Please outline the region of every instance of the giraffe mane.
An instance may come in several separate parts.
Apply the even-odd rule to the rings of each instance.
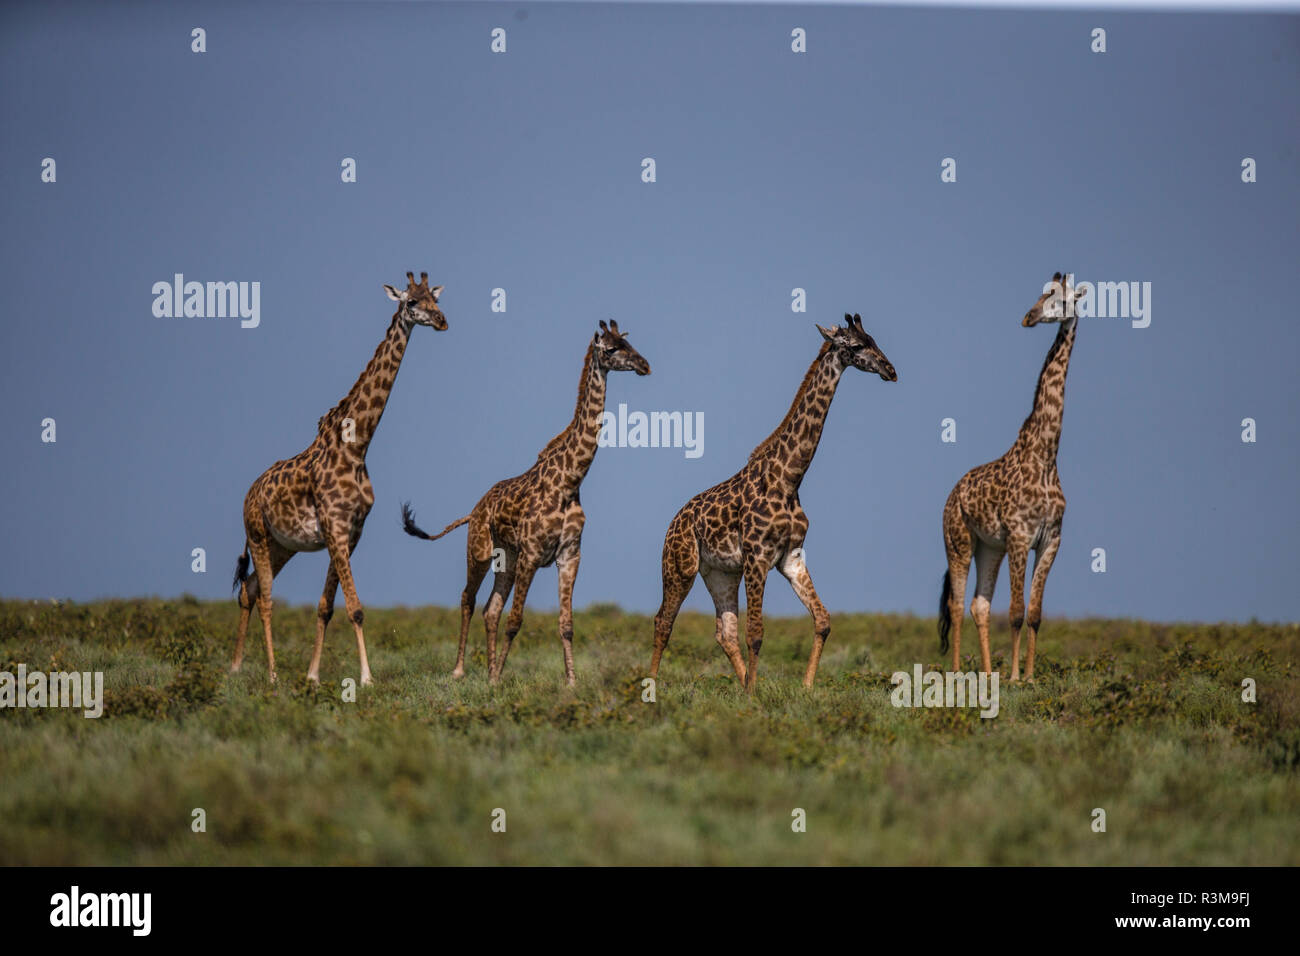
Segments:
[[[594,361],[594,355],[595,341],[585,351],[580,384],[573,417],[571,424],[550,440],[547,444],[539,453],[537,457],[539,461],[560,446],[566,437],[577,422],[586,402],[588,396],[591,368]]]
[[[384,338],[376,348],[371,360],[364,368],[346,395],[318,420],[318,437],[335,433],[344,408],[350,406],[355,399],[363,382],[368,376],[372,365],[389,344],[389,338],[402,316],[401,305],[393,316]]]
[[[785,416],[775,429],[751,452],[748,461],[752,462],[767,452],[778,437],[795,416],[800,400],[810,386],[820,365],[822,360],[832,347],[830,342],[823,341],[816,358],[810,366],[795,395]]]
[[[1067,337],[1072,329],[1077,327],[1077,321],[1068,326],[1064,323],[1059,324],[1056,336],[1045,358],[1039,374],[1030,413],[1023,422],[1019,432],[1023,434],[1031,422],[1038,407],[1047,370],[1063,348]]]

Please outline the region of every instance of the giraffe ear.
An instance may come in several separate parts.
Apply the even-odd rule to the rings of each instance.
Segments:
[[[824,339],[828,341],[833,341],[833,330],[829,330],[815,323],[816,327],[819,331]]]
[[[1084,285],[1083,287],[1074,289],[1074,298],[1076,302],[1081,299],[1088,293],[1088,286]]]
[[[443,284],[433,287],[430,291],[432,296],[435,302],[437,302],[444,288]]]
[[[392,286],[384,283],[383,289],[384,288],[389,298],[400,302],[406,300],[408,294],[404,291],[400,292]]]

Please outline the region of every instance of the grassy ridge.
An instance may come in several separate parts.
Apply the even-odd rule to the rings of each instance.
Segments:
[[[1034,687],[1002,687],[1000,716],[982,721],[973,710],[893,708],[887,675],[917,663],[943,670],[931,619],[879,615],[836,615],[815,691],[799,686],[812,638],[807,619],[769,619],[756,698],[741,693],[713,636],[712,616],[684,614],[669,646],[655,704],[642,703],[640,682],[650,654],[650,619],[599,605],[576,615],[578,689],[565,689],[554,615],[529,613],[500,688],[487,687],[481,623],[474,620],[469,676],[451,680],[459,612],[445,609],[367,609],[366,632],[377,684],[342,702],[340,681],[357,673],[355,640],[342,613],[330,627],[319,690],[303,680],[314,636],[314,608],[276,608],[279,690],[267,689],[260,632],[254,627],[244,674],[227,675],[237,611],[233,605],[182,600],[61,605],[0,601],[0,670],[103,670],[108,701],[99,721],[61,710],[0,710],[0,861],[7,864],[576,863],[849,864],[1300,864],[1300,678],[1295,674],[1300,628],[1295,625],[1167,625],[1104,620],[1046,621]],[[1258,703],[1240,701],[1244,677],[1258,682]],[[1009,649],[1005,620],[994,629],[994,651]],[[191,832],[192,809],[206,811],[207,833]],[[807,831],[791,832],[793,809],[807,811]],[[1092,832],[1092,810],[1106,810],[1107,832]],[[495,808],[506,810],[506,833],[490,830]]]

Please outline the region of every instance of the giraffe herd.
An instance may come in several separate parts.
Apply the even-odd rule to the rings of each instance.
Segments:
[[[842,374],[852,367],[895,383],[898,373],[857,316],[846,314],[844,327],[818,328],[823,341],[783,419],[736,474],[690,499],[669,523],[662,552],[663,601],[655,617],[650,677],[656,677],[678,613],[698,573],[715,604],[715,636],[746,692],[754,693],[763,634],[762,606],[766,577],[773,568],[786,578],[814,620],[814,641],[802,684],[811,689],[830,628],[830,617],[813,585],[802,550],[809,523],[799,500],[799,488],[817,449],[827,414]],[[267,469],[249,488],[243,507],[246,542],[234,576],[240,613],[232,671],[239,671],[254,603],[262,621],[269,677],[275,683],[271,591],[274,577],[295,552],[328,550],[329,559],[307,679],[317,684],[325,634],[340,584],[358,645],[361,684],[372,684],[363,631],[364,614],[351,571],[351,557],[376,498],[364,462],[415,325],[449,328],[437,301],[444,289],[408,272],[406,290],[383,286],[397,306],[384,339],[348,394],[319,420],[316,439],[304,451]],[[1084,292],[1075,290],[1068,274],[1057,273],[1022,321],[1024,327],[1054,322],[1059,328],[1039,376],[1032,409],[1012,447],[1001,458],[970,470],[954,487],[943,510],[942,528],[947,560],[939,611],[940,649],[951,649],[957,671],[967,576],[973,559],[977,580],[971,610],[979,634],[982,670],[990,674],[990,601],[1004,555],[1011,571],[1012,682],[1020,679],[1020,628],[1027,627],[1026,681],[1032,682],[1044,587],[1059,545],[1065,504],[1056,465],[1068,364],[1077,329],[1074,305]],[[432,535],[417,527],[409,502],[401,508],[404,530],[431,542],[468,523],[466,574],[454,678],[464,677],[468,633],[480,586],[489,569],[494,571],[493,587],[483,611],[489,682],[499,684],[537,570],[556,564],[559,584],[559,631],[567,685],[574,686],[572,593],[578,570],[585,518],[578,493],[596,453],[604,411],[608,373],[621,370],[648,376],[650,367],[614,321],[603,322],[586,346],[573,419],[544,447],[529,470],[493,485],[468,514]],[[745,585],[747,656],[742,658],[739,635],[739,589]],[[1035,552],[1027,617],[1023,585],[1030,549]],[[500,643],[497,625],[513,590],[514,597]]]

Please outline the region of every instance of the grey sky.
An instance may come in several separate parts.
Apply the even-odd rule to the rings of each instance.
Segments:
[[[1047,589],[1046,613],[1185,619],[1297,619],[1297,407],[1294,283],[1297,263],[1300,22],[1294,15],[758,6],[503,4],[241,4],[207,8],[162,4],[5,5],[0,12],[0,192],[6,469],[0,591],[4,596],[225,595],[242,542],[241,499],[262,469],[307,447],[319,417],[347,391],[382,337],[393,310],[381,287],[415,269],[446,285],[447,333],[417,328],[367,463],[378,495],[353,565],[363,603],[455,604],[463,583],[464,531],[429,545],[400,533],[398,504],[409,497],[427,528],[459,519],[494,481],[522,472],[571,416],[583,352],[599,318],[616,318],[655,369],[652,377],[613,376],[608,407],[704,413],[704,455],[689,460],[680,449],[602,448],[581,492],[588,518],[575,602],[613,601],[643,612],[657,607],[662,532],[687,497],[733,474],[782,417],[820,341],[814,328],[855,310],[899,371],[899,383],[846,373],[801,497],[812,522],[806,555],[821,596],[832,610],[935,610],[944,560],[939,518],[948,490],[966,470],[1005,452],[1027,412],[1052,328],[1021,329],[1018,321],[1056,268],[1086,280],[1151,282],[1151,326],[1114,318],[1082,319],[1070,373],[1059,465],[1068,503],[1061,551]],[[244,330],[237,319],[154,318],[152,286],[178,273],[197,281],[260,281],[261,325]],[[275,583],[278,598],[307,603],[319,595],[326,557],[298,555]],[[774,577],[766,601],[772,614],[802,611],[788,587]],[[554,571],[535,579],[532,606],[556,605]],[[490,30],[507,29],[507,53],[490,53]],[[357,159],[358,182],[340,183],[342,158]],[[808,313],[791,313],[792,288],[807,289]],[[206,548],[208,573],[190,572],[192,548]],[[790,52],[792,28],[807,29],[807,53]],[[1107,29],[1107,53],[1090,52],[1092,28]],[[1092,548],[1106,548],[1108,572],[1090,572]],[[957,159],[957,183],[939,182],[944,157]],[[57,419],[57,444],[40,442],[43,418]],[[957,419],[958,442],[939,441],[943,418]],[[642,158],[657,160],[657,183],[640,182]],[[207,30],[207,53],[190,52],[194,26]],[[57,183],[41,183],[42,158],[57,160]],[[1242,158],[1258,161],[1258,182],[1241,182]],[[507,289],[508,312],[489,310],[495,287]],[[1240,441],[1244,417],[1257,420],[1258,442]],[[994,605],[1006,611],[1005,569]],[[710,606],[701,586],[686,606]]]

